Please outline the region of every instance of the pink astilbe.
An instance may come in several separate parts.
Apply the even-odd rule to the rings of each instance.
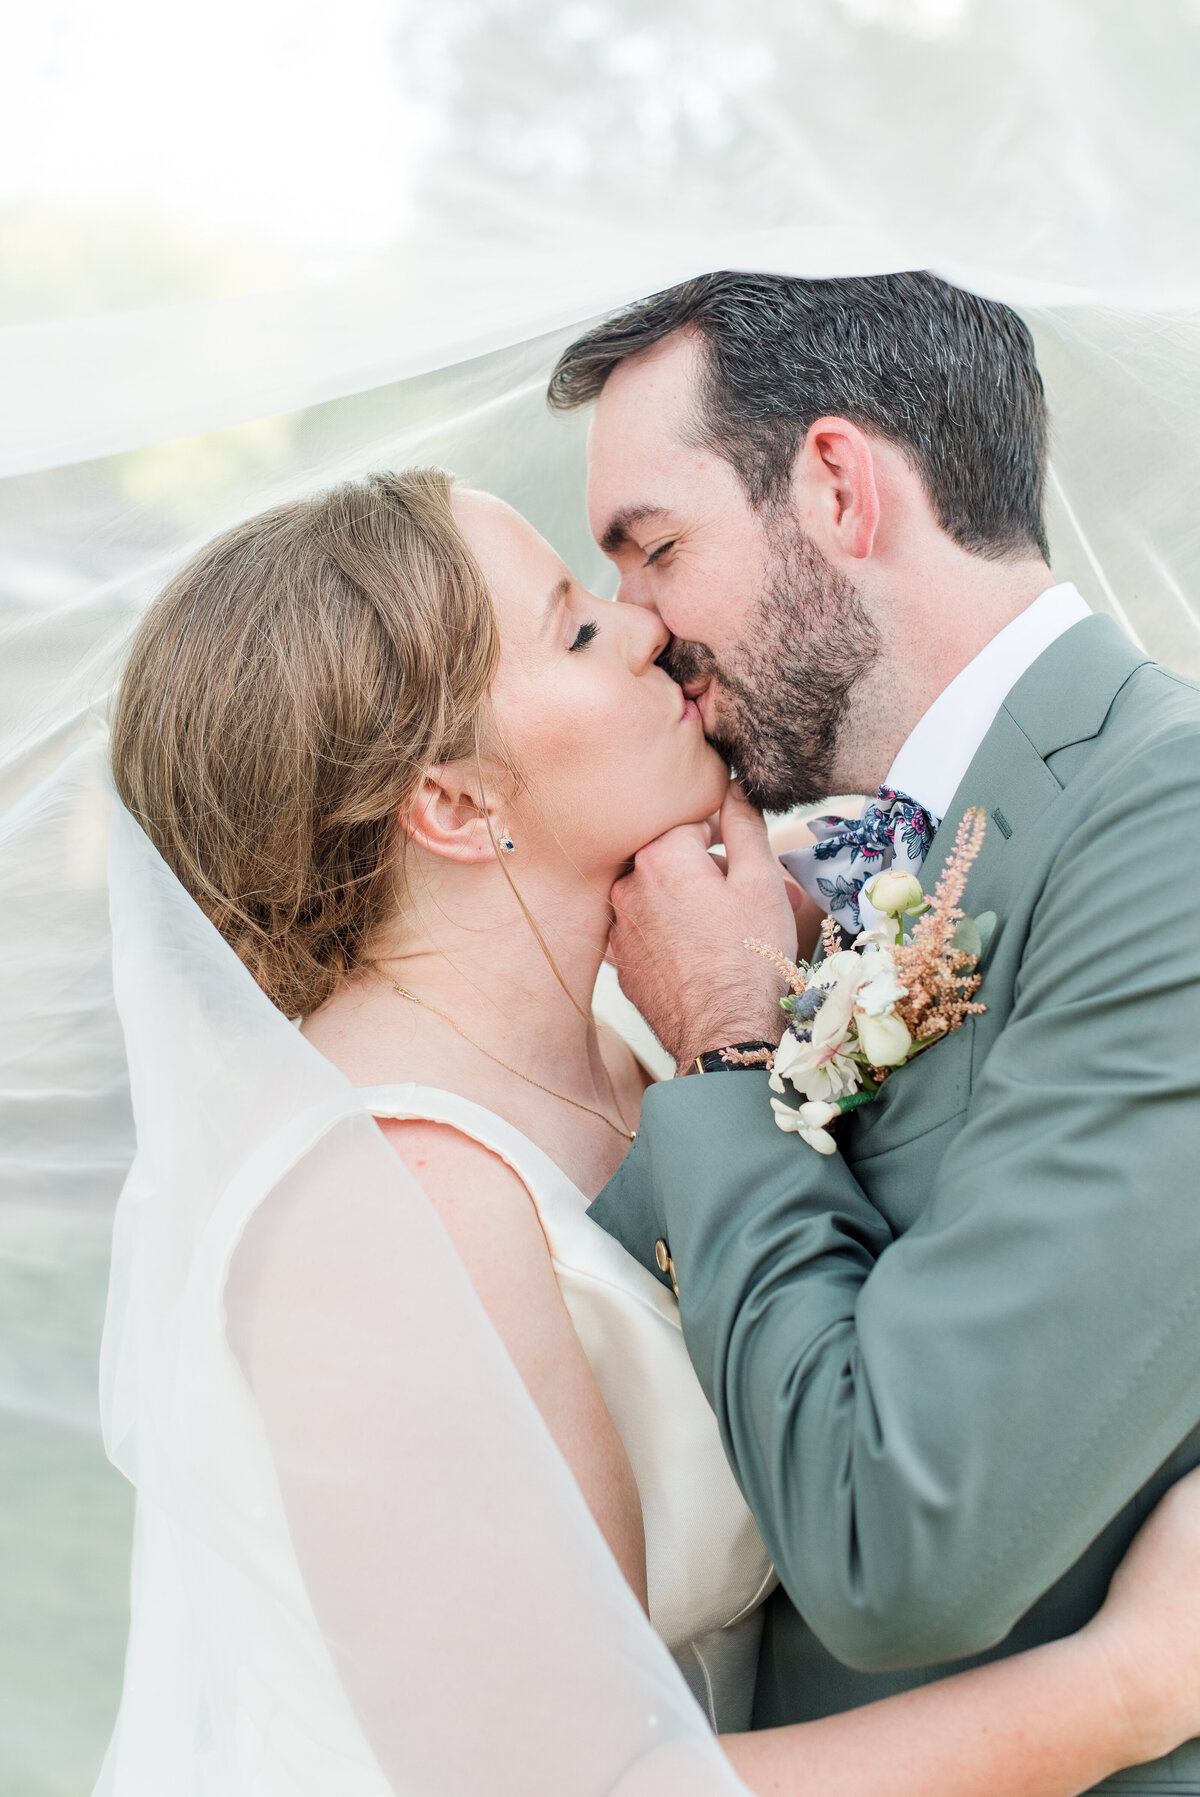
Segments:
[[[759,1067],[770,1068],[773,1064],[775,1049],[763,1048],[750,1051],[744,1051],[731,1047],[720,1050],[720,1059],[728,1065],[738,1067]]]
[[[842,940],[839,927],[832,914],[826,914],[822,920],[820,928],[820,936],[825,958],[829,959],[841,950]]]
[[[955,844],[925,913],[915,926],[911,942],[892,949],[905,996],[896,1002],[895,1013],[905,1024],[917,1044],[956,1030],[970,1015],[982,1013],[987,1007],[971,1000],[982,978],[977,971],[965,972],[974,966],[974,957],[953,944],[955,932],[964,915],[960,905],[971,867],[980,852],[986,829],[986,812],[976,807],[966,813],[956,835]]]
[[[780,951],[757,939],[748,939],[743,943],[747,949],[769,961],[785,979],[793,995],[800,997],[807,987],[809,976],[808,970],[789,959]]]

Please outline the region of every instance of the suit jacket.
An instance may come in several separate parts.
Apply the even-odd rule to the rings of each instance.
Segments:
[[[889,1080],[878,1100],[841,1121],[841,1154],[824,1158],[774,1126],[761,1073],[681,1078],[649,1091],[636,1144],[590,1213],[654,1272],[659,1238],[672,1256],[687,1347],[783,1582],[768,1612],[754,1717],[759,1726],[826,1715],[1073,1631],[1096,1611],[1123,1550],[1161,1492],[1200,1457],[1200,687],[1150,661],[1105,617],[1091,616],[1056,641],[1014,687],[967,772],[929,855],[924,884],[932,885],[968,805],[987,808],[989,832],[967,888],[966,910],[998,914],[978,997],[988,1009]],[[1162,1762],[1106,1782],[1104,1791],[1200,1793],[1200,1741]]]

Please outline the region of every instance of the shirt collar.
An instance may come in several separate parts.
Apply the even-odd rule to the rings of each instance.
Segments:
[[[1013,686],[1054,641],[1090,613],[1090,608],[1072,583],[1061,583],[1046,590],[992,639],[934,700],[899,750],[884,784],[911,798],[926,809],[939,824],[943,820],[975,754]]]

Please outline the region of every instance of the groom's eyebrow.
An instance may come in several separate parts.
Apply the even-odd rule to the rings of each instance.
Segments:
[[[604,553],[613,554],[627,539],[631,527],[653,518],[660,518],[667,515],[666,508],[649,504],[644,504],[622,508],[613,514],[599,541],[599,546]]]

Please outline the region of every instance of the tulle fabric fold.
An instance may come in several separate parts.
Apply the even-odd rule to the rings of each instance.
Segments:
[[[269,1003],[120,806],[114,809],[111,878],[116,995],[129,1056],[139,1151],[118,1206],[101,1381],[106,1447],[138,1490],[131,1641],[121,1718],[99,1790],[108,1797],[159,1797],[163,1790],[271,1797],[277,1792],[447,1797],[737,1792],[739,1788],[682,1680],[624,1581],[429,1205],[347,1083]]]
[[[811,276],[926,265],[1018,306],[1035,330],[1053,423],[1048,518],[1055,573],[1184,674],[1200,675],[1200,431],[1200,232],[1196,229],[1200,28],[1195,4],[1136,8],[1116,0],[800,0],[727,6],[667,0],[548,5],[539,0],[398,9],[396,67],[432,126],[412,232],[389,265],[358,277],[242,299],[79,316],[0,329],[0,925],[0,1451],[15,1469],[0,1514],[11,1640],[44,1639],[46,1655],[11,1652],[0,1758],[30,1790],[86,1789],[116,1699],[129,1536],[128,1496],[97,1440],[96,1363],[114,1205],[134,1152],[129,1076],[109,968],[105,714],[125,641],[148,601],[185,556],[217,530],[286,496],[374,467],[437,461],[523,509],[594,591],[611,596],[612,574],[589,537],[582,497],[586,418],[550,418],[542,397],[553,359],[582,322],[622,300],[715,266],[749,266]],[[151,1377],[157,1317],[147,1310],[144,1339],[110,1337],[104,1368],[106,1428],[120,1465],[154,1482],[137,1437],[139,1379]],[[179,1256],[194,1247],[200,1190],[271,1129],[270,1104],[253,1123],[233,1104],[222,1163],[179,1107]],[[176,1065],[166,1029],[135,1071],[135,1091]],[[199,1044],[248,1025],[235,1011],[198,1019]],[[129,1291],[138,1263],[120,1236],[111,1305]],[[178,128],[209,129],[212,96],[205,90]],[[324,1080],[298,1061],[294,1102]],[[1146,914],[1178,898],[1149,879]],[[283,1040],[259,1017],[272,1056]]]

